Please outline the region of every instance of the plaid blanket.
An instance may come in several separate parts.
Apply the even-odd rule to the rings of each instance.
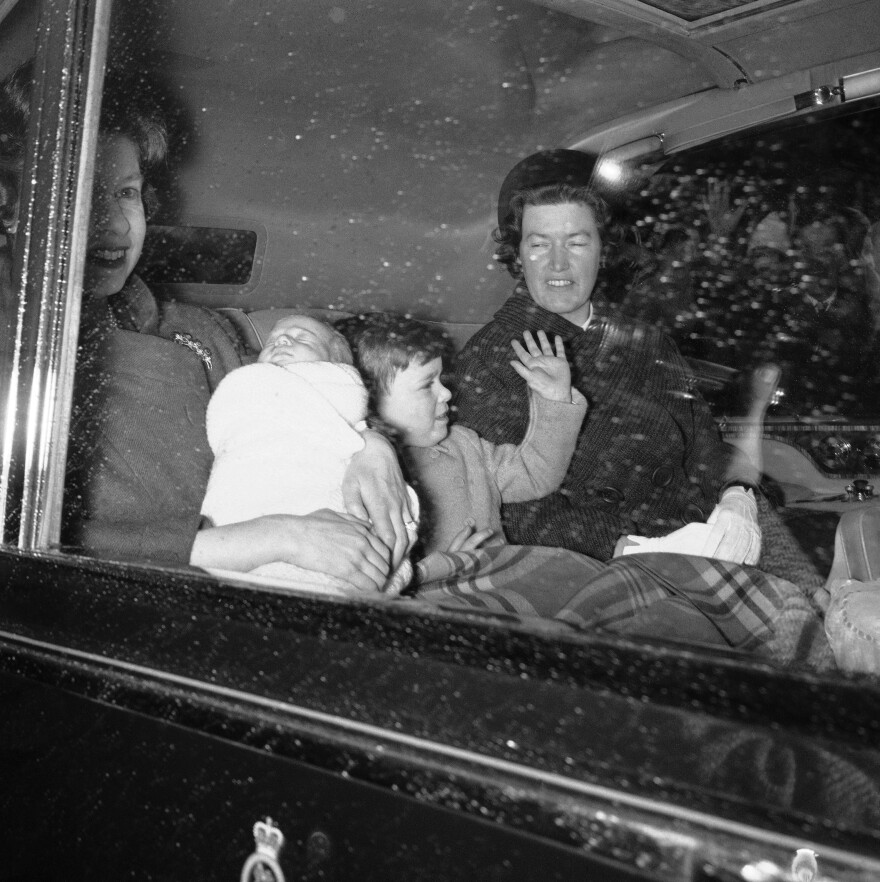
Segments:
[[[597,629],[721,645],[751,652],[783,664],[805,665],[817,671],[835,668],[819,611],[809,598],[808,592],[786,580],[751,567],[695,556],[664,553],[635,554],[603,563],[568,550],[531,546],[495,546],[483,549],[444,555],[445,573],[417,588],[418,598],[447,607],[470,607],[526,617],[550,618],[579,630]]]

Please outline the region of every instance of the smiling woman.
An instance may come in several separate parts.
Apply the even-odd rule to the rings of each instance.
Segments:
[[[522,227],[520,253],[523,279],[533,299],[547,311],[559,315],[575,325],[585,326],[592,313],[591,299],[600,264],[602,241],[594,210],[576,201],[569,201],[562,204],[536,204],[525,207],[522,214]]]
[[[832,353],[832,318],[862,277],[858,218],[835,211],[807,219],[808,208],[830,206],[822,180],[792,187],[800,223],[788,225],[786,199],[768,206],[785,168],[766,125],[761,147],[712,153],[718,134],[780,114],[801,122],[789,155],[829,157],[820,147],[824,106],[805,111],[802,94],[828,82],[830,101],[840,101],[852,76],[880,66],[880,6],[863,0],[826,0],[706,6],[626,0],[326,3],[316,0],[218,4],[209,0],[0,1],[0,80],[31,56],[35,66],[0,107],[0,171],[4,312],[0,349],[3,542],[0,552],[0,749],[4,874],[56,877],[383,879],[632,880],[784,879],[799,848],[814,851],[824,880],[866,882],[880,876],[880,693],[874,680],[808,670],[730,648],[752,626],[776,633],[802,659],[805,631],[781,626],[820,616],[795,575],[784,583],[797,603],[753,607],[741,568],[697,560],[688,572],[655,554],[649,592],[637,554],[612,562],[601,585],[611,613],[682,593],[711,570],[714,587],[701,596],[734,641],[645,640],[580,623],[525,619],[513,603],[480,606],[375,593],[406,544],[406,503],[390,513],[349,489],[344,508],[298,521],[296,565],[334,572],[360,590],[331,596],[205,573],[197,564],[250,571],[292,538],[289,520],[199,530],[200,506],[213,459],[204,422],[212,390],[253,367],[284,374],[277,364],[253,364],[277,321],[300,328],[368,312],[412,315],[462,346],[511,294],[492,257],[497,187],[523,156],[579,142],[586,157],[617,149],[623,176],[602,192],[641,235],[617,243],[599,202],[527,205],[512,256],[521,262],[524,290],[515,302],[585,336],[616,309],[611,294],[644,293],[656,267],[658,297],[686,279],[675,304],[702,297],[688,314],[663,309],[704,366],[698,378],[654,326],[610,353],[675,375],[674,390],[640,384],[640,408],[688,415],[717,440],[717,416],[730,440],[753,431],[731,413],[697,410],[695,388],[708,377],[726,396],[736,365],[706,365],[707,354],[732,351],[752,325],[773,329],[778,314],[740,297],[726,327],[716,309],[758,247],[788,242],[774,265],[800,262],[818,232],[848,235],[813,249],[823,263],[782,286],[801,305],[827,305],[808,339]],[[798,499],[852,494],[868,506],[873,473],[856,466],[818,472],[807,452],[850,449],[846,463],[868,463],[878,425],[862,412],[860,423],[773,423],[763,462],[787,514]],[[632,412],[625,437],[583,454],[601,467],[608,452],[632,454],[629,482],[648,485],[649,507],[671,483],[707,516],[717,501],[723,446],[678,481],[661,442],[683,434],[674,419],[650,435]],[[425,397],[412,432],[425,458],[458,418],[434,351],[403,392]],[[735,231],[706,230],[702,185],[728,174],[732,203],[712,215],[729,223],[754,186],[769,202],[743,211]],[[561,358],[551,324],[548,343],[503,337],[492,357],[536,359]],[[876,179],[860,165],[849,200],[872,223],[879,219]],[[362,467],[382,504],[405,492],[394,462]],[[529,583],[555,593],[571,587],[545,547]],[[588,387],[588,420],[612,405],[612,385]],[[137,259],[151,227],[174,259]],[[246,420],[256,392],[230,407],[233,429]],[[265,457],[267,485],[284,495],[286,484]],[[621,509],[606,480],[599,513]],[[504,545],[505,562],[522,574],[529,562]],[[457,550],[449,560],[483,565],[479,553]],[[473,391],[476,415],[490,403],[486,389]],[[163,160],[158,121],[167,123],[170,149]],[[776,334],[806,327],[800,312]],[[295,459],[306,478],[330,476]],[[309,428],[293,409],[290,431]],[[470,484],[441,484],[450,497]],[[651,155],[626,148],[651,140]],[[655,262],[645,249],[669,243]],[[675,153],[699,142],[701,155]]]
[[[113,135],[103,138],[98,149],[92,208],[92,225],[84,281],[84,294],[98,299],[117,293],[133,270],[140,256],[146,228],[146,222],[142,200],[143,179],[137,148],[131,140],[121,135]]]
[[[320,541],[329,524],[310,518],[311,509],[285,518],[286,512],[267,511],[268,520],[240,517],[227,526],[209,524],[195,532],[211,456],[204,433],[207,398],[228,371],[244,364],[245,348],[230,321],[206,309],[159,303],[134,272],[142,250],[146,229],[145,195],[153,205],[156,199],[147,177],[167,154],[166,131],[158,110],[139,104],[140,88],[110,72],[105,93],[96,155],[82,293],[80,345],[73,401],[61,541],[72,551],[173,563],[204,559],[205,551],[223,543],[222,561],[229,569],[240,570],[277,562],[292,564],[303,560],[355,587],[376,590],[385,583],[393,551],[399,564],[402,551],[365,521],[338,519],[339,535]],[[29,103],[14,101],[22,89],[27,98],[33,74],[28,65],[0,85],[9,125],[7,141],[23,141]],[[391,511],[403,523],[393,481],[364,502],[378,524]],[[377,438],[378,452],[401,484],[391,449]],[[348,459],[345,474],[359,475],[357,460]],[[370,456],[368,448],[362,443],[357,452]]]

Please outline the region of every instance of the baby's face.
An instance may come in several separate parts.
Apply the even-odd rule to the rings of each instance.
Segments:
[[[276,323],[258,357],[259,362],[284,366],[291,363],[304,362],[332,361],[331,350],[332,330],[321,321],[305,316],[296,315],[283,319]]]

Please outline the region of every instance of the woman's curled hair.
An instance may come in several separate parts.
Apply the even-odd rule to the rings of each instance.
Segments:
[[[30,64],[24,64],[15,69],[0,85],[0,233],[8,233],[17,213],[20,183],[29,115],[29,107],[32,75]]]
[[[143,78],[138,78],[108,70],[105,79],[99,128],[101,135],[118,134],[130,138],[137,148],[144,181],[143,199],[145,212],[149,219],[159,205],[153,180],[168,155],[168,133],[164,115],[157,99]],[[21,64],[0,83],[0,224],[4,233],[16,217],[34,77],[33,60]]]
[[[522,223],[525,206],[563,205],[571,203],[580,204],[592,210],[603,246],[616,246],[622,238],[618,225],[613,219],[608,204],[592,186],[563,183],[551,183],[518,191],[511,199],[508,221],[494,231],[493,237],[498,246],[495,253],[496,260],[505,267],[514,278],[521,281],[523,276],[519,253],[522,236]]]

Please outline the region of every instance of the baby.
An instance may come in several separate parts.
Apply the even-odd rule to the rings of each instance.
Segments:
[[[202,507],[202,515],[215,527],[272,514],[307,514],[322,509],[345,512],[342,491],[343,478],[352,456],[364,447],[363,431],[366,427],[367,391],[352,363],[352,354],[344,337],[325,323],[305,315],[293,315],[280,319],[271,331],[256,363],[235,369],[221,381],[207,409],[207,435],[215,458]],[[249,575],[280,580],[295,586],[337,594],[348,593],[345,582],[280,561],[258,567]],[[411,564],[405,560],[386,585],[386,591],[394,594],[407,584],[412,574]]]
[[[565,476],[587,408],[585,397],[572,384],[561,338],[555,339],[555,352],[543,330],[536,339],[526,331],[523,344],[511,342],[517,358],[510,363],[531,388],[529,428],[521,445],[489,443],[470,429],[448,423],[450,393],[442,381],[446,341],[429,326],[408,318],[372,314],[344,324],[355,354],[356,362],[373,396],[373,405],[381,419],[398,433],[411,479],[419,486],[422,506],[425,558],[418,563],[418,582],[423,585],[433,580],[453,578],[458,561],[457,552],[471,552],[482,546],[506,546],[500,515],[502,502],[525,501],[540,498],[557,489]],[[511,578],[534,579],[533,566],[520,567],[498,562]],[[551,549],[534,549],[541,558]],[[566,553],[555,549],[551,551],[558,559]]]

